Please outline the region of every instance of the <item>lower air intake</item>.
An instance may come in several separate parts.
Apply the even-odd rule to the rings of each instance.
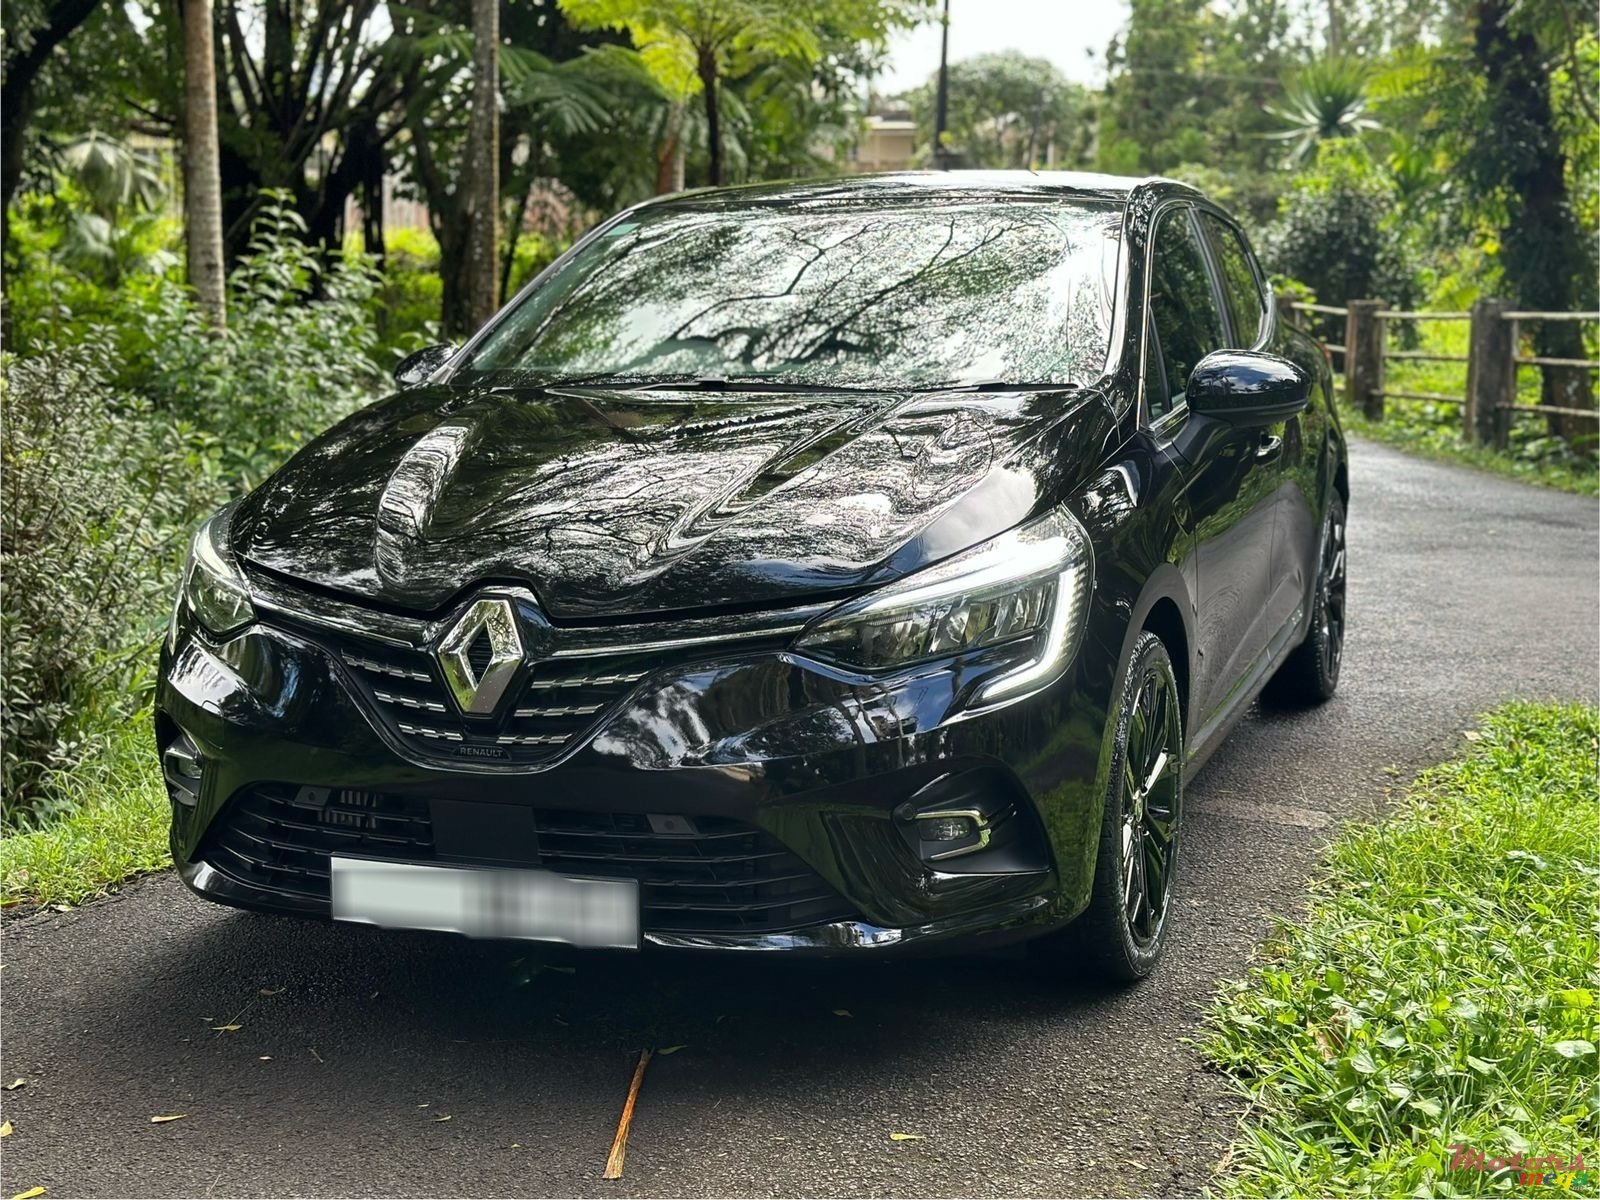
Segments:
[[[540,809],[534,811],[539,867],[572,875],[638,879],[640,884],[643,928],[647,934],[778,933],[856,916],[822,878],[766,831],[729,818]],[[241,882],[295,900],[329,901],[331,855],[426,862],[436,858],[430,801],[355,790],[265,784],[248,788],[235,796],[211,828],[199,855],[217,870]]]

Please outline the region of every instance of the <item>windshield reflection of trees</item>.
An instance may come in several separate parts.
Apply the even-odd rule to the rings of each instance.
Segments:
[[[596,374],[776,375],[785,380],[818,384],[912,386],[995,379],[1026,383],[1093,380],[1103,369],[1110,327],[1120,212],[1111,206],[1021,201],[980,205],[844,205],[828,208],[665,209],[605,234],[510,316],[476,359],[478,370],[530,370],[561,376]]]

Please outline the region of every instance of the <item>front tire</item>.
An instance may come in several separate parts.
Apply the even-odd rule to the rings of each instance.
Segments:
[[[1126,984],[1143,979],[1154,970],[1167,937],[1183,803],[1183,718],[1177,682],[1168,652],[1158,637],[1145,631],[1136,641],[1115,711],[1116,731],[1090,904],[1068,928],[1035,944],[1052,968],[1065,968],[1103,982]]]

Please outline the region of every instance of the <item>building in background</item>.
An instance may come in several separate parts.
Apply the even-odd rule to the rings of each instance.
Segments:
[[[846,153],[844,168],[853,173],[867,173],[906,170],[912,166],[916,146],[917,128],[909,109],[894,108],[866,115],[860,141]]]

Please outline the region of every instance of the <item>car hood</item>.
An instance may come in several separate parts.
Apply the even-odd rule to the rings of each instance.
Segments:
[[[505,389],[468,391],[437,387],[403,392],[357,413],[308,445],[240,505],[233,522],[232,547],[248,565],[407,611],[435,613],[474,584],[491,581],[527,584],[554,619],[580,619],[801,601],[886,581],[997,534],[1027,517],[1060,480],[1066,429],[1074,412],[1107,410],[1084,393],[940,394],[774,394]]]

